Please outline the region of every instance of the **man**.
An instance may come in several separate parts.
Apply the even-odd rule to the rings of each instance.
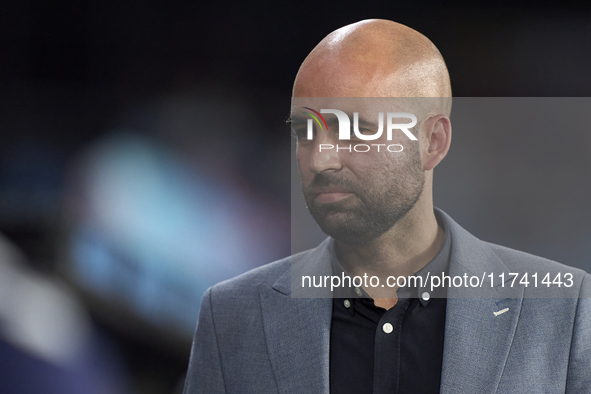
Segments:
[[[262,267],[209,289],[203,299],[184,393],[426,393],[591,392],[591,278],[583,271],[476,239],[440,210],[434,209],[432,199],[433,168],[447,155],[451,140],[451,90],[446,66],[438,50],[425,36],[405,26],[385,20],[367,20],[338,29],[323,40],[304,61],[295,79],[291,117],[297,137],[297,157],[305,200],[312,215],[329,238],[317,248]],[[361,129],[370,116],[382,116],[390,108],[396,108],[393,118],[415,116],[417,121],[412,134],[388,115],[379,127],[374,120],[367,128],[383,130],[385,122],[393,133],[372,135]],[[359,130],[349,140],[340,133],[341,121],[323,114],[338,114],[337,105],[353,118],[353,128]],[[362,151],[347,147],[375,141],[402,149]],[[339,284],[337,291],[330,287],[335,278],[375,278],[373,282]],[[547,292],[524,280],[534,274],[547,277]],[[444,287],[433,286],[433,276],[455,278]],[[406,286],[389,278],[406,279],[414,276],[425,281]],[[319,121],[313,136],[306,124],[308,115]],[[322,286],[309,285],[315,278],[326,280]],[[511,282],[512,272],[521,280]]]

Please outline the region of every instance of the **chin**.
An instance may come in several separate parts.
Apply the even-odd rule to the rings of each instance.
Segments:
[[[344,244],[351,245],[364,245],[369,243],[375,239],[375,237],[366,233],[362,233],[344,232],[335,232],[331,233],[325,232],[326,234],[330,236],[337,241]]]
[[[373,229],[361,228],[352,224],[359,223],[359,220],[350,218],[347,214],[341,213],[327,215],[322,222],[318,221],[317,222],[323,232],[329,236],[342,243],[350,244],[354,245],[365,244],[373,240],[379,236],[379,234],[374,234]]]

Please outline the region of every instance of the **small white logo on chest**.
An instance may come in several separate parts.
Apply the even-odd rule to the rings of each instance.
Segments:
[[[495,316],[501,315],[502,314],[510,310],[508,309],[510,308],[505,308],[501,310],[496,312],[493,312]]]

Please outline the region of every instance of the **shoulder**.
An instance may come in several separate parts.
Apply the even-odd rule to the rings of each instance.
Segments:
[[[584,270],[568,266],[549,259],[481,240],[476,237],[462,227],[444,212],[440,210],[436,210],[444,221],[452,235],[452,250],[450,264],[451,273],[460,274],[466,273],[478,276],[485,275],[498,284],[511,280],[508,287],[511,289],[524,287],[523,296],[527,298],[549,298],[574,299],[579,298],[581,294],[587,292],[587,288],[591,282],[589,276]],[[501,287],[507,288],[507,284]]]
[[[481,240],[473,235],[457,223],[442,210],[436,208],[436,213],[438,213],[452,233],[452,256],[455,251],[455,263],[463,269],[475,272],[484,272],[492,270],[495,272],[518,273],[521,280],[523,274],[537,274],[539,280],[549,274],[553,279],[560,274],[562,278],[566,273],[568,278],[572,277],[574,286],[571,290],[580,289],[583,284],[583,279],[588,275],[584,270],[565,265],[549,259]]]
[[[289,276],[291,271],[291,265],[308,255],[313,250],[309,250],[264,265],[246,272],[240,275],[217,284],[209,288],[205,293],[206,297],[211,298],[213,303],[214,301],[235,300],[243,300],[250,297],[258,297],[258,289],[260,286],[273,287],[276,282],[285,276]]]
[[[554,273],[556,274],[569,272],[578,277],[583,277],[587,274],[584,270],[572,267],[552,260],[499,245],[483,241],[507,267],[511,272],[543,272]]]
[[[525,297],[533,298],[553,298],[576,299],[588,297],[591,292],[591,275],[581,269],[570,266],[545,258],[517,250],[482,241],[488,246],[507,268],[510,273],[517,273],[517,281],[524,280],[530,282],[526,287]]]

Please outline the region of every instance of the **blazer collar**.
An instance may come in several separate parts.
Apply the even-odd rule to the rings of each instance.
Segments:
[[[331,254],[331,248],[333,239],[329,237],[322,242],[319,246],[309,251],[303,252],[295,255],[290,258],[291,268],[284,273],[275,283],[272,288],[281,293],[296,298],[333,298],[329,288],[323,287],[316,288],[302,287],[302,276],[321,277],[332,275]]]
[[[500,277],[504,272],[505,282],[510,279],[509,270],[493,251],[488,244],[478,239],[465,230],[442,211],[440,212],[449,225],[452,237],[452,248],[450,258],[450,276],[477,276],[482,282],[482,287],[451,287],[448,293],[441,389],[441,393],[473,392],[484,393],[496,392],[506,362],[516,329],[522,302],[524,287],[517,284],[512,287],[507,283],[502,283]]]
[[[290,266],[271,287],[263,285],[258,287],[261,304],[267,349],[275,375],[279,392],[319,392],[329,392],[330,329],[332,312],[332,298],[327,289],[302,289],[301,284],[301,275],[331,275],[330,254],[330,244],[332,240],[328,238],[313,250],[295,255],[290,258]],[[292,277],[294,282],[292,287]]]
[[[261,305],[265,338],[270,361],[274,372],[279,392],[290,393],[329,393],[330,330],[332,309],[332,298],[293,298],[290,294],[290,283],[289,279],[282,278],[272,287],[260,285],[258,289]]]

